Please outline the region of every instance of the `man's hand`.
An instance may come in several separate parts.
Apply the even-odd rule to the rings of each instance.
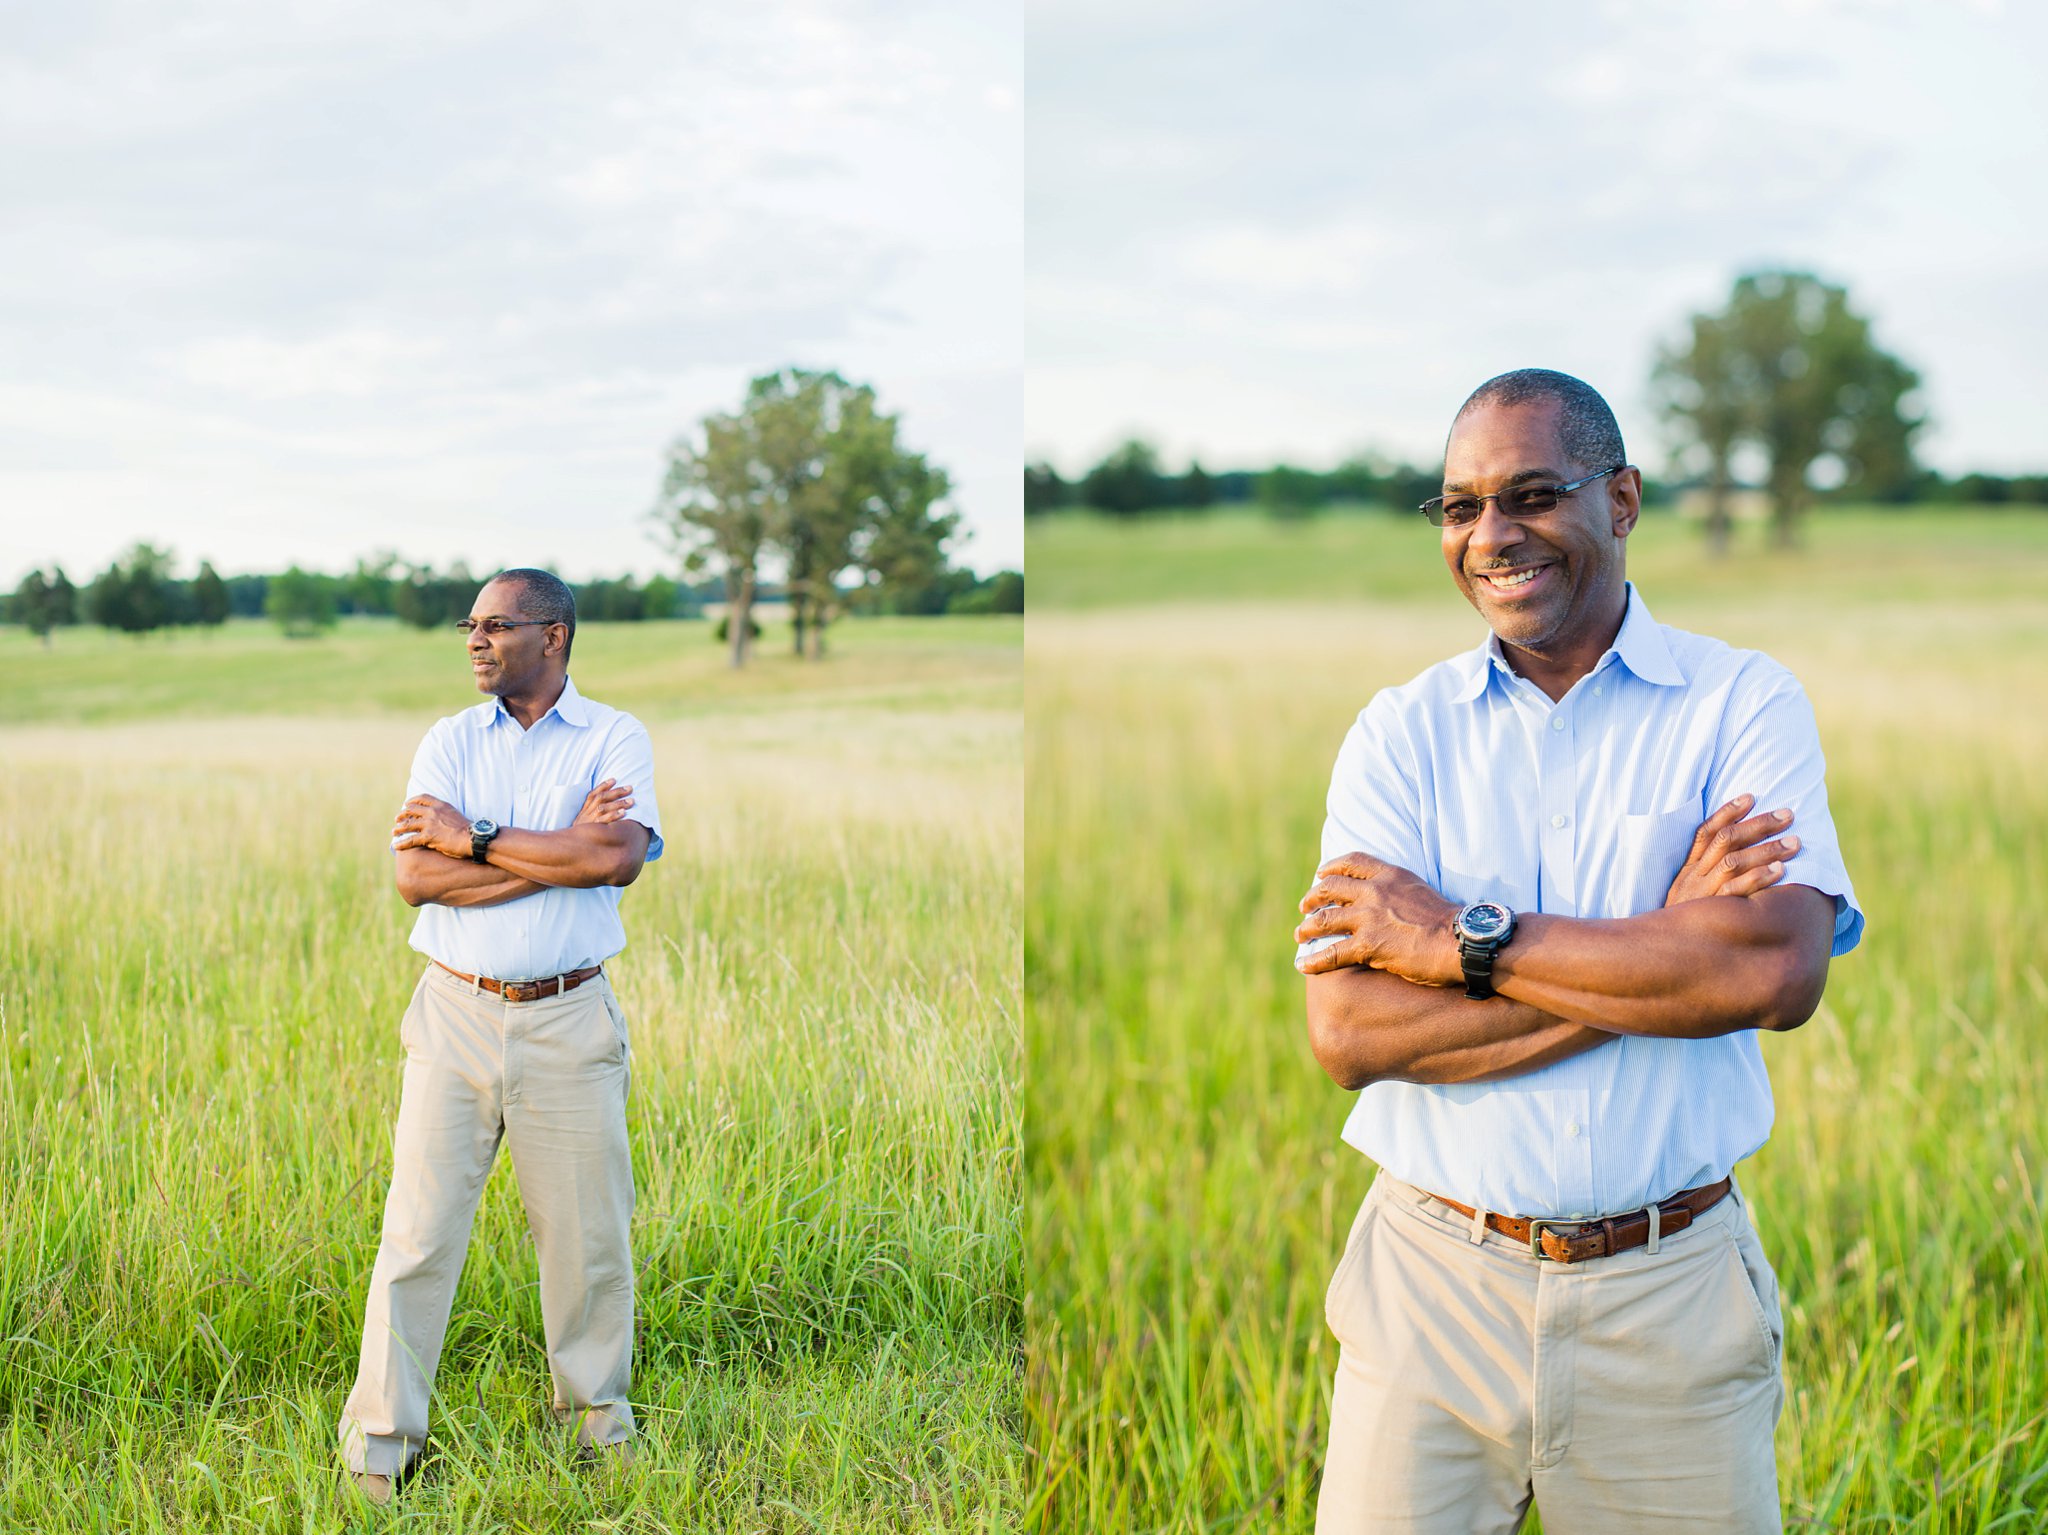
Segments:
[[[423,849],[465,860],[470,858],[470,820],[446,801],[424,793],[408,800],[395,819],[392,831],[394,850]]]
[[[1422,985],[1449,986],[1463,981],[1453,923],[1461,906],[1445,899],[1414,873],[1361,852],[1350,852],[1324,863],[1298,908],[1306,914],[1294,933],[1297,944],[1338,934],[1343,940],[1296,961],[1304,976],[1357,966],[1380,969]]]
[[[615,786],[615,780],[605,779],[592,789],[573,820],[571,825],[608,824],[620,820],[633,804],[633,785]]]
[[[1754,797],[1744,793],[1709,816],[1699,827],[1686,860],[1673,881],[1663,905],[1667,907],[1715,895],[1748,896],[1774,885],[1785,875],[1784,861],[1797,852],[1801,843],[1796,835],[1778,836],[1790,825],[1794,814],[1787,808],[1740,820],[1754,802]]]

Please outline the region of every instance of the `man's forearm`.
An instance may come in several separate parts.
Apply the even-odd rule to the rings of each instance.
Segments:
[[[1312,1047],[1321,1065],[1338,1084],[1353,1090],[1385,1079],[1438,1085],[1492,1080],[1526,1073],[1609,1042],[1616,1034],[1589,1027],[1500,995],[1483,1002],[1470,999],[1462,991],[1416,984],[1382,971],[1357,966],[1307,977],[1307,1008]]]
[[[1615,1033],[1690,1038],[1711,1037],[1753,1028],[1786,1029],[1804,1022],[1817,1007],[1826,976],[1833,919],[1832,899],[1808,886],[1785,885],[1747,897],[1713,896],[1619,920],[1589,920],[1530,914],[1519,917],[1514,937],[1495,957],[1493,983],[1499,993],[1522,1003]]]
[[[455,859],[429,848],[407,848],[395,853],[397,884],[403,898],[411,905],[438,904],[453,907],[481,907],[499,905],[538,893],[549,886],[487,864]]]
[[[488,863],[495,868],[546,886],[581,888],[630,884],[640,871],[650,837],[648,829],[631,819],[607,824],[578,824],[559,831],[538,832],[509,827],[502,829],[486,850]]]

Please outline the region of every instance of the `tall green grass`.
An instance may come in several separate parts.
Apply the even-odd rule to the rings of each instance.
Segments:
[[[1336,1350],[1322,1322],[1322,1293],[1371,1168],[1337,1139],[1349,1099],[1320,1073],[1307,1048],[1289,930],[1315,864],[1327,772],[1349,720],[1374,691],[1484,637],[1434,554],[1390,524],[1343,530],[1386,596],[1342,601],[1353,567],[1272,550],[1256,523],[1202,530],[1225,581],[1181,591],[1175,604],[1046,611],[1046,592],[1103,593],[1122,579],[1163,602],[1144,531],[1055,529],[1032,548],[1027,819],[1027,1420],[1037,1470],[1026,1525],[1049,1531],[1309,1530]],[[2048,880],[2048,724],[2037,704],[2048,637],[2048,540],[2027,523],[1986,581],[1983,548],[1921,519],[1823,522],[1801,557],[1750,552],[1707,570],[1679,527],[1650,526],[1630,561],[1660,619],[1768,650],[1799,673],[1818,709],[1841,842],[1870,920],[1865,944],[1835,965],[1822,1012],[1801,1030],[1766,1043],[1779,1108],[1773,1139],[1742,1171],[1785,1294],[1789,1400],[1778,1438],[1787,1519],[1806,1529],[2033,1530],[2048,1527],[2048,966],[2036,917]],[[1294,603],[1273,600],[1283,567],[1301,577]]]
[[[626,895],[627,950],[611,968],[632,1032],[638,1322],[634,1402],[644,1432],[639,1465],[624,1478],[581,1470],[551,1423],[533,1256],[509,1170],[486,1188],[436,1390],[434,1460],[392,1515],[432,1530],[949,1531],[1014,1528],[1022,1468],[1016,1416],[1020,1275],[1017,1099],[1020,741],[1017,625],[882,636],[903,653],[765,670],[756,691],[683,654],[661,671],[662,628],[578,635],[578,681],[592,696],[636,707],[652,728],[668,851]],[[137,643],[61,634],[97,722],[10,724],[0,741],[0,1529],[317,1531],[375,1524],[338,1487],[333,1424],[353,1373],[399,1087],[398,1021],[423,961],[404,944],[411,916],[391,887],[386,839],[414,744],[435,713],[472,703],[453,645],[380,630],[299,645],[233,628],[216,640],[234,664],[208,674],[198,636]],[[47,658],[15,639],[0,715],[47,717],[62,692],[23,674]],[[319,644],[356,647],[395,672],[323,681]],[[251,697],[301,717],[249,713]]]

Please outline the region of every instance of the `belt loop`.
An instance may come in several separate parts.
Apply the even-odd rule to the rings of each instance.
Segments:
[[[1647,1245],[1647,1253],[1654,1256],[1659,1250],[1661,1230],[1661,1208],[1654,1202],[1647,1207],[1649,1226]]]
[[[481,974],[479,973],[471,977],[472,983],[472,993],[473,997],[481,993]]]
[[[1482,1244],[1486,1233],[1487,1211],[1481,1206],[1476,1206],[1471,1219],[1469,1239],[1473,1244]]]

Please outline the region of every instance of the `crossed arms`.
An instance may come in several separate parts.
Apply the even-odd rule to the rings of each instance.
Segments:
[[[1786,811],[1739,820],[1752,801],[1745,794],[1706,819],[1661,909],[1625,919],[1597,920],[1526,914],[1494,962],[1495,997],[1483,1002],[1466,998],[1452,922],[1459,908],[1407,870],[1358,852],[1325,863],[1302,902],[1297,942],[1340,934],[1343,940],[1302,959],[1312,1049],[1330,1077],[1349,1089],[1386,1079],[1438,1084],[1481,1081],[1517,1075],[1599,1046],[1622,1033],[1699,1039],[1747,1029],[1794,1029],[1816,1010],[1826,980],[1833,925],[1833,901],[1808,885],[1778,885],[1798,838],[1780,836],[1792,818]]]
[[[631,785],[619,786],[608,778],[591,791],[569,828],[546,833],[503,827],[487,849],[487,862],[477,863],[470,858],[470,819],[448,803],[430,795],[415,796],[402,808],[393,825],[396,882],[402,898],[413,907],[431,903],[455,907],[499,905],[554,887],[585,888],[631,884],[643,866],[650,838],[647,827],[624,816],[633,803]]]

